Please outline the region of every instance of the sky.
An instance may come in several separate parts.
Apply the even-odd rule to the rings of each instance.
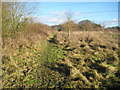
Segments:
[[[24,2],[39,2],[37,1],[42,2],[119,2],[119,0],[2,0],[2,2],[17,2],[15,1]]]
[[[34,14],[33,12],[31,15],[31,16],[35,22],[40,22],[44,24],[46,24],[50,26],[52,25],[56,25],[64,23],[66,20],[65,13],[66,11],[70,11],[71,12],[73,16],[73,20],[77,23],[83,20],[90,20],[94,22],[105,26],[106,27],[110,27],[119,25],[118,24],[118,2],[34,2],[35,6]],[[33,3],[32,1],[30,5],[34,4]]]

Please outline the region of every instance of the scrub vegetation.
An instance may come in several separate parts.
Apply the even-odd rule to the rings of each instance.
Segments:
[[[92,22],[88,20],[82,21],[80,23],[76,24],[69,19],[68,21],[61,25],[61,31],[56,30],[57,25],[55,26],[49,26],[41,23],[37,23],[33,22],[30,18],[23,18],[18,17],[19,19],[12,15],[20,16],[21,14],[18,9],[14,9],[15,6],[20,7],[25,5],[23,4],[19,3],[13,5],[9,3],[3,3],[3,25],[3,33],[2,38],[3,42],[2,49],[2,80],[3,88],[104,88],[102,89],[120,87],[120,70],[119,63],[120,65],[119,56],[120,58],[119,35],[120,37],[119,27],[114,27],[115,30],[107,28],[102,27],[102,26]]]

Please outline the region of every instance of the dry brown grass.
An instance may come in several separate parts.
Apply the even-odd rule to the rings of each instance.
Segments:
[[[105,45],[109,47],[115,46],[113,47],[118,47],[118,38],[114,39],[113,40],[112,36],[114,33],[107,32],[101,31],[72,31],[70,37],[71,35],[70,40],[71,44],[75,45],[83,43],[99,44]],[[58,34],[57,39],[63,42],[67,40],[67,32],[58,32]]]
[[[107,74],[107,72],[103,73],[102,74],[98,68],[102,69],[107,68],[105,69],[110,71],[108,72],[112,75],[111,73],[115,73],[117,69],[116,69],[114,65],[118,65],[118,59],[117,50],[115,50],[109,49],[113,47],[116,48],[118,47],[118,41],[112,37],[113,33],[93,31],[86,32],[86,31],[71,31],[70,46],[66,47],[67,40],[68,40],[67,36],[67,32],[63,32],[51,31],[51,29],[49,26],[38,24],[33,24],[29,26],[28,26],[26,31],[17,33],[16,32],[15,37],[3,38],[3,58],[2,60],[4,64],[3,65],[3,72],[4,78],[3,76],[4,82],[3,80],[4,87],[27,87],[35,86],[37,87],[43,85],[44,88],[46,84],[46,83],[50,83],[54,86],[51,87],[55,87],[56,83],[60,82],[61,86],[57,85],[61,88],[63,84],[66,87],[64,84],[68,84],[68,83],[72,84],[72,82],[78,82],[80,81],[84,86],[79,86],[81,87],[91,87],[92,84],[95,88],[101,86],[98,84],[102,82],[99,79],[109,78],[111,76]],[[54,44],[47,41],[52,36],[58,36],[53,39],[58,41],[58,43]],[[95,76],[91,77],[92,82],[88,79],[87,75],[89,75],[86,73],[91,73]],[[113,63],[113,67],[108,67],[109,61],[112,59],[114,59]],[[47,60],[51,61],[54,65],[44,62],[41,61],[43,60]],[[81,85],[80,83],[74,85],[69,85],[75,87],[76,87],[76,85]],[[55,75],[54,78],[51,79],[51,75]],[[66,78],[65,80],[64,80],[67,76],[68,80],[71,79],[69,83]],[[61,78],[59,76],[59,75],[65,75]],[[104,77],[103,78],[104,74],[109,76]],[[100,48],[100,50],[96,49],[92,49],[95,48]],[[105,61],[100,62],[103,58]],[[85,47],[81,47],[81,45],[85,45]],[[43,67],[44,65],[47,66],[48,64],[48,67]],[[55,76],[58,76],[58,78],[55,79]],[[79,80],[75,80],[76,78],[81,79]],[[99,66],[96,62],[100,63]],[[71,50],[72,48],[72,51],[68,51],[66,50]],[[21,77],[25,77],[22,80]],[[85,86],[84,83],[88,84]],[[45,81],[44,83],[44,79],[45,77]],[[50,80],[54,80],[54,82],[52,81]],[[52,86],[48,86],[46,87],[50,87]],[[67,81],[64,83],[62,82]],[[43,74],[43,76],[40,75]],[[55,67],[55,72],[54,70]],[[55,74],[58,73],[57,75]]]
[[[51,33],[51,28],[49,26],[41,24],[36,24],[37,23],[33,24],[29,24],[23,29],[27,29],[25,30],[24,31],[15,33],[14,36],[4,37],[3,38],[3,47],[2,45],[3,49],[3,55],[6,55],[4,54],[8,55],[12,54],[14,51],[15,50],[19,49],[23,47],[28,47],[28,48],[37,44],[37,43],[42,44],[42,42],[44,42],[47,38],[52,32]]]

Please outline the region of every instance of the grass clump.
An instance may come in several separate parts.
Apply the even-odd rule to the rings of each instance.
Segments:
[[[102,43],[98,43],[96,39],[94,39],[92,34],[88,36],[92,36],[89,38],[87,38],[87,34],[85,37],[81,37],[82,41],[76,39],[76,43],[75,40],[73,43],[71,40],[69,46],[63,41],[58,37],[60,35],[54,35],[48,39],[47,38],[40,42],[35,44],[32,43],[28,45],[26,43],[21,46],[17,47],[19,45],[16,45],[16,46],[12,52],[12,54],[8,53],[8,51],[4,46],[3,63],[3,86],[6,87],[26,87],[47,88],[100,88],[115,87],[119,86],[119,58],[118,60],[119,55],[119,51],[118,49],[114,50],[112,48],[108,48],[107,44],[102,41],[100,42]],[[27,42],[31,42],[28,39]],[[62,44],[60,43],[58,42],[62,42]],[[88,41],[91,40],[93,41]]]

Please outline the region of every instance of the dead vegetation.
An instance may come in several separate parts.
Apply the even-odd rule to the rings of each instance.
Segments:
[[[13,32],[9,32],[13,35],[9,35],[9,33],[5,31],[3,34],[6,33],[3,37],[2,54],[2,67],[3,73],[2,77],[3,83],[3,88],[101,88],[105,89],[111,87],[119,87],[120,78],[119,74],[120,74],[119,62],[120,52],[119,42],[118,42],[120,34],[115,32],[108,32],[103,30],[99,31],[86,31],[85,30],[81,31],[77,30],[78,26],[77,28],[76,24],[72,24],[73,26],[69,29],[73,28],[72,29],[69,34],[69,45],[68,42],[68,32],[64,31],[64,30],[59,32],[57,31],[53,31],[53,29],[49,26],[39,23],[30,22],[26,22],[21,26],[20,31]],[[86,30],[89,29],[90,28],[85,25],[84,27]],[[90,25],[87,25],[92,28],[94,28]],[[97,25],[100,29],[100,26],[96,24],[94,25]],[[68,28],[66,26],[66,24],[64,28]],[[12,30],[12,28],[9,29]]]
[[[49,87],[55,88],[53,87],[72,88],[96,88],[115,87],[119,86],[119,77],[117,76],[119,73],[119,68],[118,70],[119,62],[119,48],[117,39],[114,39],[111,35],[111,34],[104,32],[82,32],[76,31],[71,33],[70,43],[71,44],[67,45],[66,40],[66,32],[54,32],[54,36],[48,32],[50,34],[39,33],[33,30],[32,34],[26,33],[20,34],[16,37],[18,38],[11,39],[13,38],[4,39],[3,52],[3,83],[4,87],[46,87],[51,88]],[[115,82],[111,82],[112,79]]]

